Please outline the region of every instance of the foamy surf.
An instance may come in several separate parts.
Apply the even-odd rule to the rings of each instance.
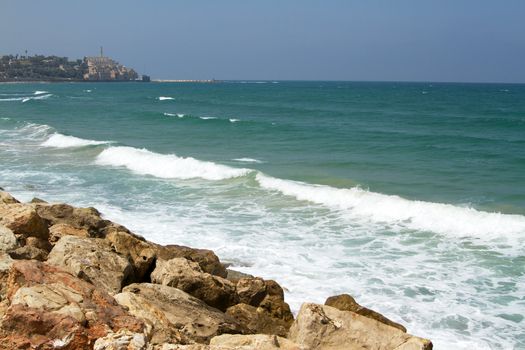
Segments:
[[[294,197],[299,200],[309,201],[318,204],[345,211],[355,217],[378,223],[383,223],[394,228],[402,228],[432,232],[440,234],[449,234],[459,236],[476,236],[490,239],[519,234],[525,234],[525,216],[485,212],[466,207],[459,207],[454,205],[405,199],[398,196],[371,192],[356,187],[347,189],[336,188],[324,185],[313,185],[295,181],[274,178],[258,173],[256,179],[263,188],[278,191],[285,195]]]
[[[231,123],[235,123],[240,121],[240,119],[231,118],[229,120]]]
[[[54,95],[50,94],[36,94],[35,96],[27,97],[22,98],[21,101],[23,103],[33,100],[44,100],[49,98],[50,97]]]
[[[38,90],[34,92],[33,95],[37,95],[48,94],[50,93],[47,91],[42,91]]]
[[[241,158],[231,159],[234,161],[248,163],[262,163],[262,161],[257,159],[252,158],[248,158],[245,157]]]
[[[174,100],[174,98],[172,97],[165,96],[161,96],[157,98],[160,101],[170,100]]]
[[[177,156],[174,154],[163,154],[155,153],[145,149],[140,149],[129,147],[120,146],[107,148],[96,157],[96,164],[110,166],[121,166],[141,175],[151,175],[159,178],[174,179],[185,179],[200,178],[207,180],[223,180],[247,175],[252,170],[238,168],[234,168],[206,161],[201,161],[191,157],[186,158]]]
[[[40,146],[54,148],[70,148],[90,146],[97,145],[108,144],[112,141],[104,141],[88,140],[72,136],[63,135],[63,134],[56,133],[51,135],[48,139],[40,144]]]

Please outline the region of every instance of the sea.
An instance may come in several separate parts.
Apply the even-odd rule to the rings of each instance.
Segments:
[[[155,242],[211,249],[233,269],[277,281],[285,288],[286,298],[295,314],[303,301],[323,303],[328,296],[349,292],[358,302],[406,326],[410,333],[432,339],[437,350],[460,349],[525,349],[525,85],[380,82],[225,81],[218,83],[42,83],[0,84],[0,186],[25,202],[37,197],[52,202],[65,202],[80,206],[94,206],[108,218]]]

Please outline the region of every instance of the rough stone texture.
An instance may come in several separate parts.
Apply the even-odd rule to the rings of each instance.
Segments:
[[[4,251],[2,252],[13,250],[17,248],[18,246],[17,240],[13,232],[8,228],[0,224],[0,251]]]
[[[167,286],[155,284],[142,283],[127,286],[122,293],[115,295],[115,300],[128,309],[131,314],[144,321],[148,325],[152,344],[173,343],[189,343],[193,342],[206,343],[214,336],[225,333],[244,333],[244,328],[238,324],[235,320],[201,301],[178,289]]]
[[[237,297],[233,283],[223,278],[203,272],[198,263],[182,258],[174,258],[168,261],[162,260],[157,260],[155,269],[151,275],[151,282],[161,284],[180,289],[203,301],[209,305],[224,312],[228,307],[237,303]]]
[[[238,280],[242,278],[254,278],[254,276],[234,270],[227,268],[226,270],[227,274],[226,278],[231,281],[235,283],[237,283]]]
[[[26,245],[27,246],[20,247],[8,253],[14,259],[21,260],[19,259],[31,260],[35,260],[42,261],[46,260],[48,256],[48,252],[42,249],[37,248],[32,246]]]
[[[26,237],[32,236],[47,240],[49,236],[49,233],[46,221],[40,217],[34,209],[29,205],[17,203],[18,204],[0,204],[0,224],[10,229],[14,234]]]
[[[213,251],[204,249],[196,249],[188,247],[176,245],[171,245],[163,246],[157,245],[157,258],[164,260],[169,260],[175,258],[184,258],[198,263],[202,270],[202,271],[225,278],[227,277],[227,272],[225,266],[220,261]]]
[[[150,242],[146,242],[143,238],[121,230],[117,227],[111,227],[106,230],[106,239],[115,251],[128,259],[132,265],[134,270],[134,281],[139,282],[149,278],[148,274],[152,271],[156,257],[156,250],[154,245]]]
[[[264,309],[241,303],[233,306],[227,309],[226,314],[230,316],[240,324],[247,328],[248,332],[254,334],[258,333],[265,334],[272,334],[282,336],[286,336],[290,327],[291,323],[278,318],[274,318]]]
[[[142,333],[145,324],[127,313],[112,297],[102,290],[56,267],[33,261],[20,260],[12,263],[7,282],[7,296],[11,303],[0,323],[0,349],[52,349],[56,348],[73,349],[91,349],[93,342],[111,331],[116,332],[124,328],[136,333]]]
[[[56,243],[61,237],[70,235],[71,236],[83,237],[85,238],[89,237],[89,233],[87,229],[83,228],[76,228],[68,224],[62,223],[57,224],[53,225],[49,228],[50,235],[49,242]]]
[[[237,281],[236,290],[239,297],[239,302],[254,306],[258,306],[263,300],[267,296],[266,288],[266,284],[262,278],[243,278]]]
[[[12,204],[21,203],[8,193],[0,190],[0,203],[7,204]]]
[[[48,240],[41,239],[36,237],[27,237],[25,240],[25,245],[33,247],[46,251],[47,253],[52,249],[52,245],[50,244]]]
[[[141,333],[134,333],[127,330],[120,330],[119,332],[115,333],[112,332],[104,337],[97,339],[94,345],[93,350],[148,350],[148,342],[146,337]]]
[[[389,326],[370,318],[362,316],[350,311],[342,311],[329,306],[307,303],[303,304],[295,321],[290,329],[288,339],[308,349],[337,350],[362,350],[366,349],[389,350],[432,350],[432,344],[429,340],[412,336],[396,328]]]
[[[9,271],[14,261],[13,260],[7,253],[0,251],[0,301],[4,300],[7,290],[7,282]]]
[[[104,228],[110,224],[110,222],[101,218],[101,214],[94,208],[76,208],[67,204],[32,203],[31,205],[34,207],[39,216],[49,221],[51,225],[62,224],[66,224],[77,229],[83,229],[87,231],[91,237],[104,237]]]
[[[338,295],[330,297],[325,301],[325,305],[331,306],[336,308],[342,311],[351,311],[361,315],[367,317],[371,318],[388,325],[399,329],[404,332],[407,332],[406,328],[402,325],[393,321],[392,321],[381,314],[375,311],[362,306],[356,302],[354,298],[347,294]]]
[[[276,350],[280,349],[285,350],[307,350],[287,339],[273,335],[268,335],[256,334],[254,335],[222,335],[212,338],[210,345],[212,350],[215,346],[216,347],[234,350],[246,350],[250,349],[265,350]]]
[[[117,254],[112,251],[110,246],[104,239],[92,238],[84,238],[72,236],[63,236],[55,245],[48,257],[47,263],[60,267],[74,275],[94,284],[102,288],[109,293],[112,294],[120,292],[125,283],[131,279],[133,270],[128,260]]]

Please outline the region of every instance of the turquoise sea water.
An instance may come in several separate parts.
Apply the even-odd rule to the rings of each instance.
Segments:
[[[0,185],[22,199],[41,198],[97,207],[109,218],[122,223],[150,240],[213,249],[225,261],[231,262],[236,269],[278,280],[287,290],[286,298],[296,311],[302,301],[322,302],[330,295],[347,292],[366,305],[407,326],[409,332],[433,339],[436,349],[525,349],[525,85],[404,83],[296,82],[227,82],[215,84],[144,84],[140,83],[0,84]]]

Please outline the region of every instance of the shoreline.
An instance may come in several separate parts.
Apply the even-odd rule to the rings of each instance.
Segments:
[[[432,349],[431,341],[406,334],[405,328],[374,311],[360,305],[350,296],[345,294],[328,298],[325,305],[304,303],[295,319],[284,299],[283,289],[277,282],[247,275],[227,268],[213,251],[174,245],[163,246],[148,241],[119,224],[106,220],[95,208],[78,208],[62,203],[52,204],[36,198],[28,203],[21,203],[6,192],[0,192],[0,278],[3,286],[0,290],[0,349],[12,348],[21,341],[32,345],[45,346],[56,341],[56,334],[33,326],[13,327],[13,321],[23,319],[30,325],[35,315],[62,329],[59,339],[67,339],[67,349],[113,349],[100,344],[132,343],[135,338],[141,345],[127,349],[175,349],[200,350],[257,349],[262,347],[270,349],[322,349],[331,344],[337,344],[336,349],[347,349],[356,346],[365,346],[380,349]],[[93,292],[99,293],[110,307],[112,314],[117,314],[124,322],[118,325],[108,323],[107,316],[95,300],[89,299]],[[195,316],[202,325],[195,329]],[[337,323],[345,326],[332,328],[328,325]],[[39,334],[39,341],[35,340],[34,334]],[[94,331],[103,326],[105,331]],[[59,302],[55,296],[62,295]]]

